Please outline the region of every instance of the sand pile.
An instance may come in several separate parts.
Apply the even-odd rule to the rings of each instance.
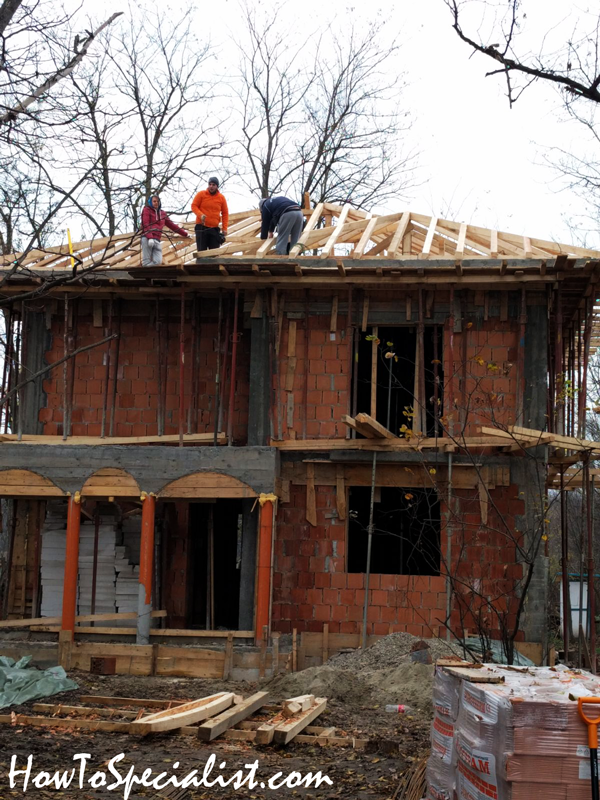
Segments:
[[[407,633],[395,633],[383,638],[365,651],[359,650],[336,654],[323,665],[306,669],[301,672],[279,676],[268,683],[269,690],[274,696],[289,697],[307,693],[339,700],[351,705],[366,706],[390,703],[401,703],[425,710],[431,709],[431,695],[434,666],[412,662],[410,658],[411,647],[420,639]],[[452,653],[460,655],[455,648],[442,640],[427,640],[433,660]]]

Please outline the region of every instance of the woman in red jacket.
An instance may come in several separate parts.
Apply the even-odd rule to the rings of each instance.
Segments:
[[[149,198],[141,216],[141,232],[142,266],[152,266],[162,264],[162,244],[161,240],[163,227],[167,227],[185,238],[189,238],[189,233],[171,221],[165,212],[161,210],[161,204],[159,196],[155,195]]]

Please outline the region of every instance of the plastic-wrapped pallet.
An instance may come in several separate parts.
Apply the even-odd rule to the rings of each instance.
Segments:
[[[453,669],[454,675],[437,666],[433,692],[435,712],[432,728],[432,753],[428,766],[428,799],[433,800],[452,800],[454,795],[460,800],[572,800],[583,800],[591,795],[587,729],[579,717],[573,697],[600,696],[600,680],[589,673],[560,667],[519,669],[490,665],[483,670],[467,670],[460,682],[458,713],[455,723],[448,712],[443,720],[454,727],[454,740],[449,743],[450,727],[444,728],[440,723],[440,710],[450,709],[453,683],[449,678],[461,673]],[[502,683],[485,683],[484,680],[500,680]]]

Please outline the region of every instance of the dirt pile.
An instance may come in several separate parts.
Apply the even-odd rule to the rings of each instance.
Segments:
[[[402,703],[427,712],[431,710],[431,694],[434,666],[412,662],[410,658],[411,648],[419,639],[407,633],[395,633],[383,638],[365,651],[359,650],[336,654],[323,665],[306,669],[301,672],[279,676],[269,682],[268,687],[274,696],[287,697],[308,693],[337,700],[355,706],[370,706],[391,703]],[[451,653],[460,655],[454,646],[440,640],[426,640],[431,650],[432,661]]]

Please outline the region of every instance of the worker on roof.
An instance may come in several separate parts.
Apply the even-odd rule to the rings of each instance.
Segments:
[[[197,246],[197,250],[201,251],[218,248],[224,243],[228,225],[228,208],[226,200],[219,190],[219,181],[217,177],[209,177],[208,188],[200,191],[195,196],[191,207],[196,216],[196,224],[195,229]],[[221,223],[222,230],[218,227]]]
[[[275,248],[278,255],[283,256],[289,254],[290,250],[299,240],[303,225],[304,217],[299,205],[286,197],[281,196],[263,199],[258,203],[262,220],[261,229],[261,239],[272,238],[276,228],[278,236]]]
[[[171,221],[165,212],[161,210],[161,202],[158,194],[149,197],[141,215],[141,234],[142,266],[152,266],[162,264],[162,230],[165,225],[172,230],[185,238],[189,238],[189,233]]]

